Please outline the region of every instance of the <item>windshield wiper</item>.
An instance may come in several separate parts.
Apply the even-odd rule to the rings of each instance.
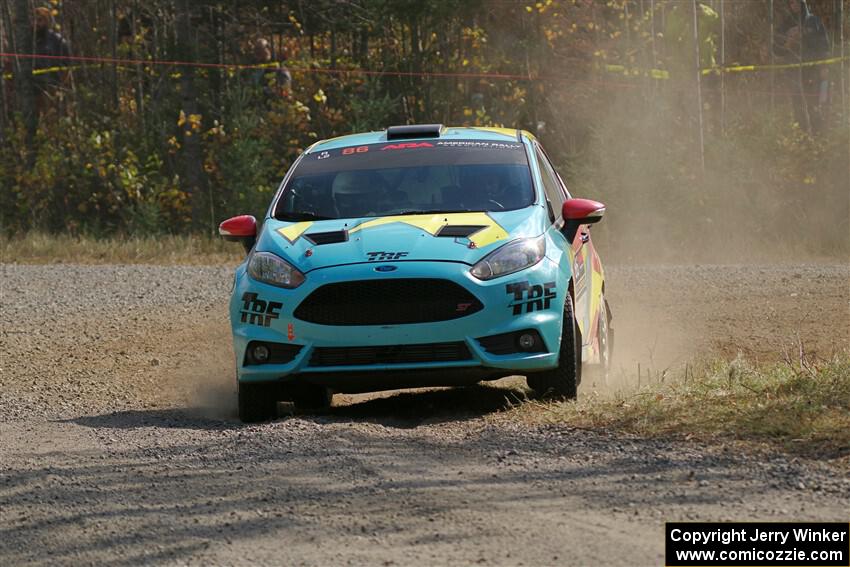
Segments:
[[[465,213],[470,211],[466,209],[429,209],[425,210],[419,209],[412,209],[408,210],[403,210],[399,212],[391,212],[392,216],[401,215],[433,214],[454,213]]]
[[[282,212],[275,216],[276,220],[293,221],[324,220],[329,220],[337,218],[335,217],[331,217],[321,216],[311,212]]]

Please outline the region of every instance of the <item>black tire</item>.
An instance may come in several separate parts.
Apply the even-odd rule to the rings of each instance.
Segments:
[[[612,363],[614,350],[614,331],[611,327],[611,312],[607,300],[602,296],[602,305],[604,312],[600,312],[600,317],[604,318],[605,328],[605,346],[604,350],[605,358],[602,360],[604,371],[607,377],[610,371]]]
[[[332,392],[328,388],[316,385],[305,385],[298,386],[291,391],[291,399],[296,409],[300,411],[315,412],[325,411],[330,407],[332,399]]]
[[[574,316],[572,298],[568,295],[565,302],[558,366],[553,369],[528,375],[526,379],[529,387],[541,396],[545,394],[574,400],[577,396],[577,389],[581,379],[581,344],[580,331]]]
[[[277,384],[261,383],[244,383],[240,382],[238,385],[238,409],[239,419],[245,423],[251,423],[265,421],[273,419],[277,417]]]

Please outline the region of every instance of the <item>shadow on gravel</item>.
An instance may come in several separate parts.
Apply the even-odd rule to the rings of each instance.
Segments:
[[[278,420],[283,420],[294,417],[320,422],[369,422],[397,428],[414,428],[421,425],[464,421],[507,409],[525,400],[525,394],[521,389],[501,387],[480,384],[467,387],[435,390],[405,391],[391,396],[370,399],[334,407],[322,413],[309,413],[293,412],[289,404],[281,404]],[[101,429],[136,429],[153,427],[171,429],[226,430],[247,427],[239,422],[235,414],[235,408],[230,412],[219,408],[215,409],[200,407],[118,411],[99,415],[77,417],[66,421],[87,427]]]
[[[380,428],[330,427],[318,421],[291,419],[244,431],[232,422],[199,419],[176,409],[82,417],[77,422],[93,427],[143,427],[164,424],[225,429],[208,436],[190,432],[105,432],[103,449],[27,454],[0,475],[0,508],[6,515],[0,526],[0,565],[106,563],[112,565],[229,563],[233,553],[243,553],[235,563],[297,563],[296,558],[314,557],[318,564],[339,563],[342,556],[321,555],[320,538],[334,539],[336,552],[367,546],[378,551],[396,546],[411,546],[415,553],[432,553],[435,548],[415,547],[444,541],[504,537],[493,526],[537,526],[546,510],[559,522],[565,510],[674,510],[677,517],[698,505],[725,506],[739,498],[754,502],[773,491],[772,484],[801,478],[792,462],[753,464],[734,454],[715,456],[695,448],[680,450],[659,441],[615,438],[590,432],[486,430],[460,442],[435,435],[388,434]],[[497,410],[503,395],[494,388],[481,388],[405,394],[337,409],[326,420],[416,420],[424,415],[445,420]],[[451,521],[445,531],[434,537],[436,525]],[[489,525],[477,519],[493,517]]]
[[[497,387],[485,384],[477,384],[469,387],[421,391],[408,391],[387,397],[372,399],[347,405],[332,407],[326,415],[334,421],[343,422],[367,422],[401,428],[413,428],[420,425],[462,421],[505,410],[523,401],[527,395],[519,388]]]
[[[227,430],[240,427],[242,424],[236,420],[236,416],[209,417],[204,408],[173,408],[169,409],[135,410],[121,411],[98,415],[80,417],[61,421],[98,429],[135,429],[153,427],[172,429],[218,430]]]

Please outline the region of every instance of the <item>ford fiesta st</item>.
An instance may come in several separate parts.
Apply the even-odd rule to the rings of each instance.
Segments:
[[[246,422],[274,418],[278,400],[288,400],[305,409],[329,406],[333,392],[349,393],[415,387],[462,385],[519,374],[525,375],[530,389],[574,399],[584,363],[607,368],[612,348],[603,269],[590,237],[589,225],[603,218],[604,204],[572,197],[534,136],[524,131],[489,128],[446,128],[440,125],[393,126],[384,131],[346,136],[316,143],[298,158],[284,178],[258,231],[255,217],[244,215],[221,222],[220,235],[244,244],[247,259],[237,268],[230,309],[237,369],[239,417]]]

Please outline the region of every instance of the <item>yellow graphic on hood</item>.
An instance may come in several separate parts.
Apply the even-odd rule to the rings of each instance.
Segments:
[[[508,237],[508,232],[486,213],[480,212],[426,215],[406,215],[382,217],[362,222],[349,230],[349,234],[375,227],[395,223],[403,223],[420,229],[435,237],[444,226],[471,226],[481,228],[467,237],[476,247],[481,248]],[[277,230],[280,234],[293,243],[309,229],[313,222],[300,222]]]
[[[471,213],[456,213],[428,215],[408,215],[383,217],[361,223],[349,231],[350,234],[373,227],[399,222],[419,228],[434,236],[445,226],[480,226],[481,229],[466,237],[478,247],[484,247],[508,236],[507,232],[488,215],[482,212],[475,212]]]
[[[307,221],[305,222],[299,222],[280,229],[276,231],[286,238],[290,243],[294,243],[313,223],[312,221]]]

